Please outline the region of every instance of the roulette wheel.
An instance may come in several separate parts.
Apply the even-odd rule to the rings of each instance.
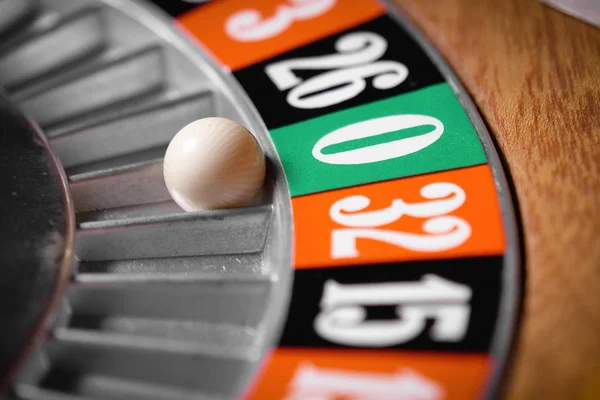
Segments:
[[[598,33],[536,4],[523,7],[486,1],[471,9],[459,0],[437,7],[408,1],[282,0],[197,2],[157,0],[0,0],[0,114],[3,153],[2,234],[0,373],[3,393],[11,399],[369,399],[497,398],[508,384],[510,394],[522,398],[562,396],[580,387],[591,394],[600,346],[595,314],[560,312],[566,298],[553,292],[548,320],[530,315],[545,298],[540,288],[543,263],[562,279],[565,259],[577,260],[579,277],[592,289],[598,287],[598,249],[593,246],[598,218],[588,212],[598,205],[598,101]],[[198,118],[215,116],[234,120],[250,130],[264,151],[268,173],[261,193],[250,206],[221,210],[184,212],[171,198],[162,175],[164,152],[177,130]],[[537,96],[546,83],[529,70],[518,75],[519,46],[494,32],[506,17],[522,14],[547,19],[544,34],[575,27],[580,37],[538,45],[551,56],[571,48],[573,65],[582,65],[576,42],[591,49],[574,85],[552,64],[537,63],[568,89],[580,88],[582,104],[556,106],[555,112],[567,107],[561,131],[587,175],[550,168],[568,160],[545,101],[564,92]],[[570,196],[580,196],[576,213],[567,215],[558,206],[554,221],[540,222],[539,213]],[[550,344],[563,345],[569,333],[577,333],[580,341],[571,345],[567,365],[589,356],[583,365],[560,366]],[[519,83],[524,100],[501,91],[516,84],[493,81],[509,74],[528,77]],[[548,138],[523,134],[523,147],[517,147],[516,132],[530,132],[538,123],[546,127]],[[552,236],[556,246],[543,245],[561,226],[579,225],[579,233]],[[525,305],[523,334],[516,340],[525,289],[534,293]],[[513,51],[515,64],[499,69],[501,51]],[[515,46],[481,46],[481,38],[503,40]],[[523,24],[523,41],[537,33],[535,22]],[[582,134],[573,140],[570,118],[576,119]],[[465,14],[482,34],[465,27]],[[497,17],[482,18],[495,4]],[[526,275],[533,280],[533,288],[524,285]],[[508,363],[517,342],[516,361]],[[559,323],[571,324],[555,333]]]

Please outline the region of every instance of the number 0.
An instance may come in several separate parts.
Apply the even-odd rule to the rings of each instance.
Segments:
[[[322,137],[315,145],[312,152],[314,158],[327,164],[350,165],[365,164],[397,158],[420,151],[432,144],[440,138],[444,130],[442,122],[431,116],[406,114],[383,117],[360,122],[340,128]],[[366,138],[420,126],[433,126],[433,130],[424,134],[356,149],[329,154],[324,154],[323,150],[329,146]]]

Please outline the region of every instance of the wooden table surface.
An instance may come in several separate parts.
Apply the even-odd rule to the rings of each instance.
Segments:
[[[396,0],[398,5],[440,51],[458,75],[478,106],[507,163],[516,191],[524,238],[526,287],[522,321],[516,341],[516,347],[504,393],[507,399],[600,399],[600,30],[532,0]]]

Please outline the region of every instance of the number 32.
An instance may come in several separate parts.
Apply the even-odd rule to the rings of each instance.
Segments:
[[[466,195],[463,189],[455,184],[447,182],[440,182],[427,185],[421,189],[421,195],[430,201],[411,204],[399,199],[394,199],[390,207],[382,210],[370,211],[364,211],[370,204],[370,199],[361,195],[347,197],[334,203],[330,210],[330,216],[333,221],[348,228],[336,229],[332,231],[332,237],[331,258],[354,258],[359,256],[356,242],[359,238],[379,241],[414,251],[427,252],[434,252],[452,249],[464,243],[471,236],[471,227],[467,222],[458,217],[447,215],[462,206],[466,199]],[[393,222],[405,215],[420,218],[427,218],[422,227],[426,234],[416,234],[380,229],[374,229]]]

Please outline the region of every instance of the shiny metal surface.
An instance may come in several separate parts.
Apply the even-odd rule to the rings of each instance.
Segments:
[[[0,0],[0,35],[5,34],[16,26],[34,13],[38,5],[38,0],[24,0],[20,1],[6,0]]]
[[[284,174],[266,129],[249,100],[232,77],[220,71],[195,44],[174,27],[171,18],[141,0],[29,0],[28,17],[21,11],[10,18],[10,33],[0,37],[0,70],[10,71],[0,81],[20,108],[41,126],[66,170],[78,220],[75,244],[77,263],[69,286],[56,313],[51,333],[13,383],[13,395],[21,399],[165,399],[235,399],[254,373],[263,355],[276,339],[283,323],[291,286],[291,204]],[[253,206],[241,209],[187,214],[169,199],[162,176],[162,158],[167,144],[179,129],[193,120],[209,116],[227,117],[246,126],[255,134],[267,158],[268,176],[262,195]]]
[[[14,88],[26,82],[37,78],[46,71],[54,69],[64,64],[95,53],[101,50],[104,45],[100,11],[98,8],[89,8],[51,22],[31,32],[20,40],[27,42],[22,45],[8,42],[4,49],[0,49],[5,55],[0,63],[0,85],[9,88]],[[78,41],[69,40],[73,36],[80,37]],[[52,53],[47,52],[48,47],[54,49]]]
[[[67,168],[141,151],[163,145],[172,138],[172,132],[176,132],[188,121],[192,120],[199,115],[210,115],[214,113],[212,109],[214,104],[211,93],[207,91],[181,97],[158,99],[157,103],[146,106],[125,115],[118,114],[101,121],[82,127],[76,127],[66,131],[54,130],[47,131],[56,154],[60,157],[63,165]]]
[[[0,163],[2,167],[0,201],[0,292],[2,296],[0,307],[0,388],[4,386],[24,357],[46,332],[50,311],[62,294],[61,290],[70,273],[72,262],[74,215],[67,189],[66,177],[39,130],[25,118],[0,91]]]
[[[242,209],[193,213],[179,212],[171,215],[103,221],[86,222],[79,225],[78,239],[76,243],[76,250],[79,260],[94,261],[112,259],[138,259],[205,255],[249,253],[262,251],[265,242],[271,215],[271,206],[263,206]]]

